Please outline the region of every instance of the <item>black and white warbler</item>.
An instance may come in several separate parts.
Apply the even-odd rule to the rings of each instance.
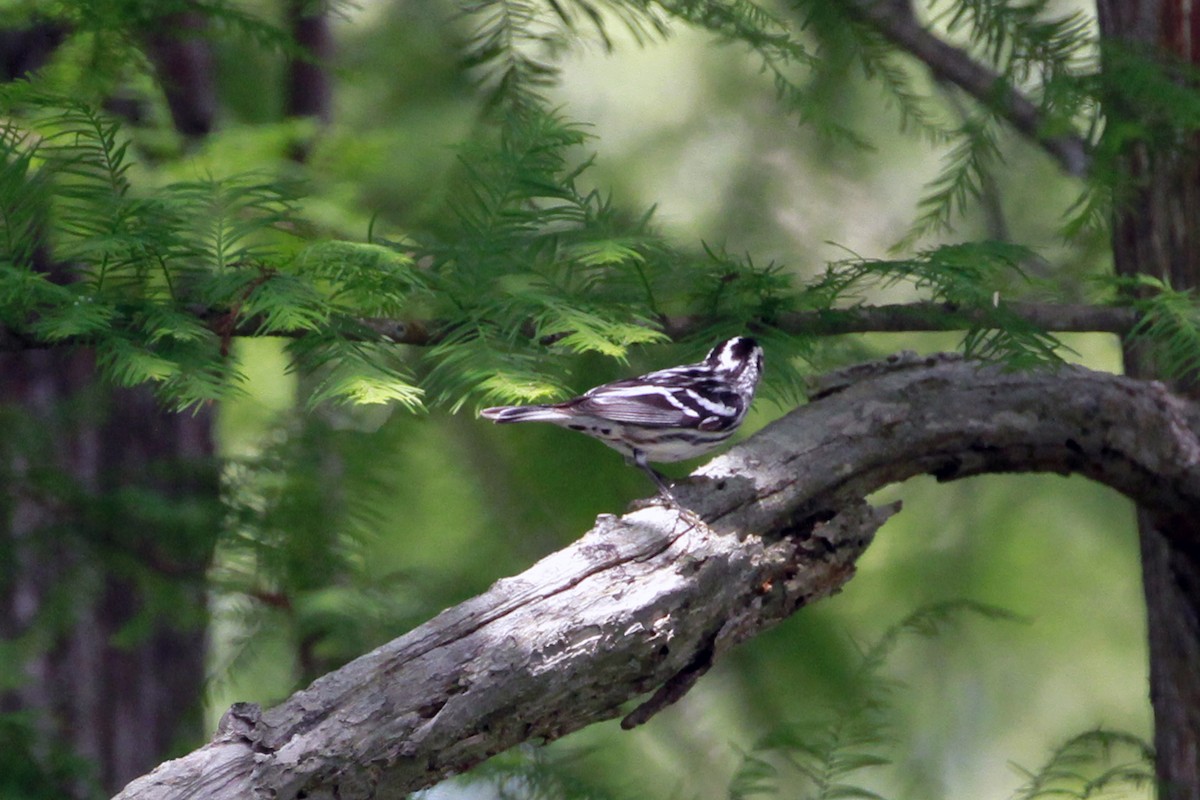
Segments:
[[[647,462],[675,462],[702,455],[728,439],[741,424],[751,404],[763,367],[763,350],[753,338],[736,337],[717,346],[699,363],[655,371],[641,376],[600,385],[582,395],[557,404],[483,408],[480,415],[497,423],[547,422],[589,435],[622,453],[628,461],[646,471],[670,505],[680,507],[661,476]]]

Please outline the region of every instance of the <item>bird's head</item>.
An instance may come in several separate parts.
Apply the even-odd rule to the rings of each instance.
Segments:
[[[749,378],[752,383],[757,383],[763,368],[763,349],[753,337],[739,336],[728,340],[717,346],[707,355],[705,362],[711,369],[736,375],[744,379]]]

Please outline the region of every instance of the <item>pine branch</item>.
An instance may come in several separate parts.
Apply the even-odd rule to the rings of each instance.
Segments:
[[[886,333],[955,331],[976,327],[989,319],[983,311],[959,307],[951,303],[917,302],[838,309],[810,310],[783,313],[770,327],[782,332],[795,335],[825,336],[874,332]],[[1128,334],[1139,324],[1140,313],[1131,308],[1089,305],[1015,302],[1004,306],[1013,316],[1047,332],[1064,332]],[[379,341],[418,346],[430,346],[442,343],[453,330],[444,323],[433,319],[355,318],[347,321],[341,336],[349,341]],[[52,342],[42,341],[12,327],[0,326],[0,353],[63,346],[85,346],[91,344],[89,337],[65,337]],[[672,340],[678,340],[713,326],[718,321],[705,315],[664,317],[660,321],[664,333]],[[255,317],[241,321],[231,332],[231,336],[252,338],[266,336],[297,339],[314,334],[311,328],[295,329],[274,328],[265,333],[262,319]],[[224,312],[200,310],[197,316],[215,329],[228,315]],[[543,344],[553,344],[569,334],[560,333],[540,338]],[[525,332],[530,339],[538,336],[531,322]]]
[[[1067,174],[1078,177],[1086,175],[1090,171],[1091,159],[1085,139],[1077,135],[1047,135],[1044,115],[1036,103],[1002,76],[964,51],[940,39],[920,24],[907,0],[848,0],[849,7],[891,41],[926,65],[937,78],[954,84],[996,113],[1053,157]]]

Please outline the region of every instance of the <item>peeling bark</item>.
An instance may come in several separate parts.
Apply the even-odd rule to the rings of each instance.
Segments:
[[[853,575],[855,562],[896,507],[872,508],[861,499],[885,484],[926,472],[945,480],[986,472],[1044,471],[1081,473],[1109,485],[1164,518],[1200,511],[1200,410],[1156,384],[1071,367],[1052,372],[1016,373],[951,358],[910,356],[844,371],[824,381],[813,399],[676,485],[676,495],[706,521],[697,527],[657,504],[618,517],[605,515],[579,541],[331,674],[267,712],[247,703],[231,708],[210,744],[131,783],[119,798],[400,798],[528,739],[548,740],[622,713],[629,728],[680,697],[727,649],[837,590]],[[632,711],[627,705],[648,692],[655,692]]]

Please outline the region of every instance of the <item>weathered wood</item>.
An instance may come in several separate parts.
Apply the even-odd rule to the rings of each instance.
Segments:
[[[659,505],[601,519],[579,541],[331,674],[267,712],[243,703],[230,710],[212,743],[130,784],[119,797],[128,800],[180,798],[400,798],[527,739],[548,740],[623,712],[631,726],[677,698],[726,650],[845,584],[875,531],[896,508],[870,508],[862,499],[880,486],[924,472],[946,479],[994,471],[1082,472],[1167,516],[1200,510],[1200,413],[1159,385],[1071,367],[1042,373],[1013,373],[948,357],[902,357],[835,375],[821,384],[817,397],[698,471],[675,494],[708,522],[696,527]],[[656,688],[650,699],[631,711],[626,704]]]

